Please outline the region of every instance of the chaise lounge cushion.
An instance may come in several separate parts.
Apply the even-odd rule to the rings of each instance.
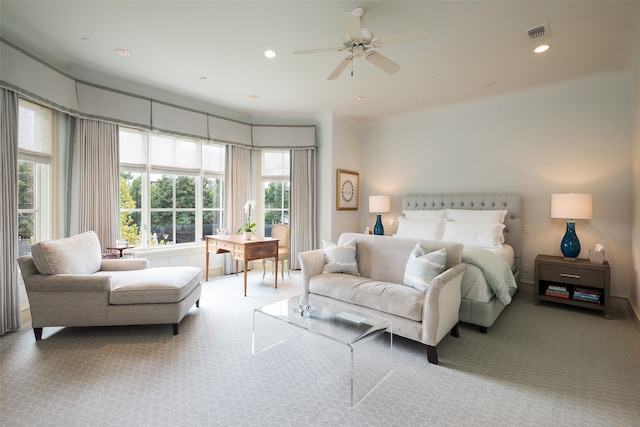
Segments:
[[[101,249],[97,235],[94,231],[89,231],[66,239],[45,241],[35,243],[31,247],[33,261],[40,274],[52,275],[55,274],[91,274],[100,270],[102,257],[101,254]]]
[[[181,301],[194,290],[201,280],[201,270],[195,267],[184,266],[182,267],[161,267],[143,270],[131,271],[122,271],[98,272],[97,275],[109,275],[112,279],[112,286],[109,298],[109,304],[138,304],[173,303]]]

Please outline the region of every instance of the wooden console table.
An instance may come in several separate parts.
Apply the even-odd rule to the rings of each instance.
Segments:
[[[278,239],[253,236],[251,240],[246,240],[243,235],[233,234],[229,235],[209,235],[205,236],[206,242],[206,261],[205,280],[208,281],[209,263],[209,255],[211,252],[216,253],[230,253],[236,262],[236,276],[238,269],[238,261],[244,262],[244,295],[246,298],[247,292],[247,262],[259,259],[271,258],[275,258],[275,288],[277,288]]]

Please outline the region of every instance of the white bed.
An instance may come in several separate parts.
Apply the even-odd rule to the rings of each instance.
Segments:
[[[446,209],[484,211],[507,210],[504,220],[504,242],[500,248],[480,249],[494,253],[495,257],[481,253],[482,257],[475,257],[476,249],[468,244],[463,251],[463,261],[469,264],[464,276],[461,290],[462,298],[459,317],[460,321],[477,325],[482,332],[487,332],[487,328],[493,325],[500,314],[510,302],[512,297],[517,291],[517,282],[520,276],[522,229],[522,197],[518,194],[490,193],[474,194],[433,194],[407,195],[402,198],[402,211],[436,211]],[[423,235],[415,237],[432,239],[434,236]],[[495,262],[492,258],[504,260],[504,266],[499,262]],[[424,230],[425,234],[429,234],[429,230]],[[493,274],[495,269],[498,278]],[[488,268],[489,260],[492,267]]]

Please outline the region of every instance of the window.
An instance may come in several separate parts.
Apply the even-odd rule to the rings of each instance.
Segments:
[[[199,141],[121,128],[119,133],[120,139],[120,158],[121,238],[136,246],[149,247],[198,242],[218,228],[222,228],[224,203],[224,167],[225,147]]]
[[[223,213],[225,188],[224,181],[225,147],[217,145],[203,145],[203,170],[202,193],[202,236],[215,234],[216,230],[224,228]]]
[[[266,237],[270,237],[272,226],[279,223],[289,224],[289,188],[290,184],[289,171],[289,150],[263,150],[262,155],[261,166],[262,170],[261,175],[264,212],[264,223],[265,227],[264,232]]]
[[[37,241],[50,239],[51,219],[51,176],[50,165],[52,154],[52,147],[54,111],[23,99],[19,99],[18,157],[18,226],[19,256],[30,253],[30,245]]]

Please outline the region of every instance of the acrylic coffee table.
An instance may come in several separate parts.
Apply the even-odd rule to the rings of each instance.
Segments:
[[[350,361],[351,406],[355,405],[363,398],[391,372],[392,360],[392,323],[387,319],[371,315],[323,301],[313,301],[309,307],[301,297],[296,296],[279,302],[255,309],[253,315],[252,352],[254,355],[283,342],[300,333],[309,333],[335,341],[347,349]],[[275,338],[268,336],[272,329],[266,324],[268,318],[293,326],[285,336]]]

